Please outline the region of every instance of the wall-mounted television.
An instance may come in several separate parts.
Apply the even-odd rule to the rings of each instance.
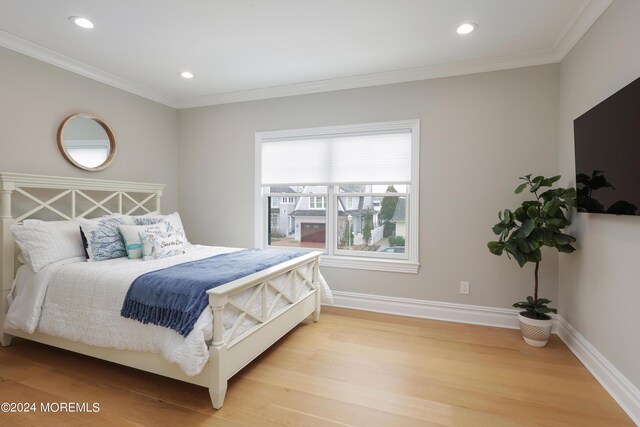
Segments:
[[[578,212],[585,212],[624,215],[640,215],[640,78],[634,81],[574,120],[575,155],[576,163],[576,185],[578,196]]]

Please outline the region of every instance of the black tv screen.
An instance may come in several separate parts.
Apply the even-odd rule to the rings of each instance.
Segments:
[[[640,78],[639,78],[574,120],[575,155],[576,161],[576,185],[579,212],[584,212],[626,215],[640,215]]]

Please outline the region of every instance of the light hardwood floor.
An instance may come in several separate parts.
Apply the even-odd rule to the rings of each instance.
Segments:
[[[319,324],[306,321],[232,379],[223,408],[217,411],[212,409],[206,389],[16,338],[10,347],[0,349],[0,402],[98,402],[101,412],[81,414],[34,414],[0,413],[0,425],[117,425],[316,426],[514,426],[533,425],[610,426],[634,425],[616,403],[555,335],[545,349],[532,348],[523,342],[518,331],[395,316],[335,308],[324,308]]]

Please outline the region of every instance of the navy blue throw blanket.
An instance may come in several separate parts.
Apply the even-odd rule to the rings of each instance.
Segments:
[[[143,274],[134,280],[128,291],[121,312],[121,316],[145,323],[151,323],[173,329],[185,337],[191,332],[197,320],[208,303],[208,290],[303,255],[303,252],[266,249],[247,249],[241,251],[223,254],[199,260],[184,263]]]

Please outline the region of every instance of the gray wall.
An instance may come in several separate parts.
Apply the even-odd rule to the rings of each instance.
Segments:
[[[559,65],[543,66],[441,79],[183,110],[179,111],[180,173],[179,204],[192,240],[207,244],[246,247],[253,245],[254,177],[254,133],[260,131],[421,118],[420,201],[420,270],[418,275],[323,268],[329,284],[337,290],[421,299],[504,307],[532,292],[533,270],[530,265],[523,272],[512,259],[494,257],[487,251],[486,242],[494,237],[490,229],[497,220],[497,210],[504,208],[513,208],[518,199],[513,193],[518,177],[526,173],[555,174],[558,169],[557,137]],[[541,272],[542,292],[551,299],[557,299],[557,255],[550,252],[546,254]],[[459,295],[460,280],[471,280],[471,295]]]
[[[83,77],[0,47],[0,171],[49,175],[164,183],[168,185],[163,200],[163,211],[172,212],[177,209],[177,185],[178,181],[177,158],[178,154],[177,123],[177,111],[173,109]],[[59,153],[56,142],[57,128],[66,116],[80,112],[92,113],[101,118],[112,128],[118,143],[118,154],[114,162],[107,170],[99,172],[86,172],[72,166]]]
[[[576,214],[573,231],[578,239],[579,250],[572,255],[560,255],[560,313],[572,325],[634,384],[640,386],[640,343],[637,327],[640,322],[640,313],[637,308],[640,295],[640,217],[620,217],[592,214]],[[632,81],[640,77],[640,50],[638,46],[637,21],[640,16],[640,0],[616,0],[599,19],[561,64],[560,127],[560,171],[566,177],[572,177],[567,182],[575,183],[573,120]]]
[[[565,184],[575,184],[572,120],[640,75],[640,51],[637,46],[636,21],[640,14],[639,0],[616,0],[561,64],[417,82],[176,111],[172,109],[0,47],[0,171],[167,183],[163,209],[170,213],[179,205],[190,239],[200,243],[244,247],[253,245],[254,133],[259,131],[421,118],[421,151],[420,270],[418,275],[324,268],[324,272],[333,289],[392,296],[503,307],[531,293],[532,268],[521,271],[513,261],[489,255],[485,245],[498,209],[514,206],[518,198],[511,193],[519,176],[526,173],[555,174],[559,169]],[[579,251],[568,256],[545,252],[541,278],[542,294],[558,302],[561,314],[637,386],[640,381],[640,341],[634,339],[640,316],[634,304],[640,300],[640,219],[578,214],[572,230],[578,237]],[[102,118],[112,127],[119,144],[119,156],[108,170],[92,174],[72,167],[58,153],[55,138],[57,127],[64,117],[77,112],[90,112]],[[471,295],[458,294],[459,280],[472,281]]]

